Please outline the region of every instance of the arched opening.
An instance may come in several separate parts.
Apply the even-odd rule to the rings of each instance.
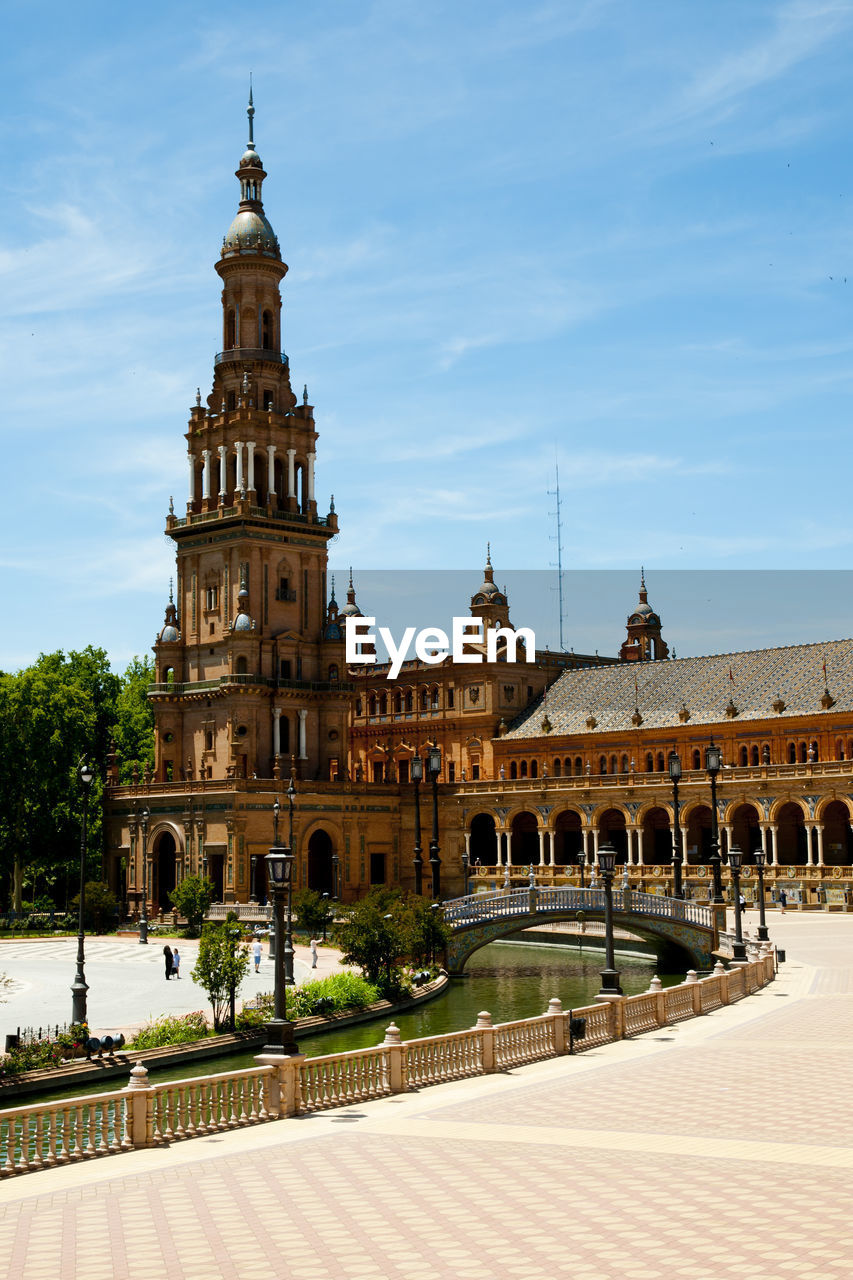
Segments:
[[[701,754],[698,749],[694,749],[692,755],[692,767],[695,771],[701,769]]]
[[[510,779],[513,780],[517,779],[518,771],[517,762],[514,760],[510,762]]]
[[[741,746],[739,753],[739,758],[740,766],[744,767],[748,766],[748,748],[745,746]]]
[[[646,752],[645,764],[646,772],[654,772],[654,758],[652,752]]]
[[[752,804],[744,804],[737,807],[734,812],[731,819],[733,844],[737,845],[742,851],[744,862],[748,864],[754,864],[756,850],[762,849],[758,812]]]
[[[285,492],[285,477],[284,466],[281,460],[276,457],[274,461],[273,475],[274,483],[274,492],[268,495],[269,504],[275,507],[283,503]]]
[[[530,762],[530,777],[535,779],[538,775],[538,763],[535,759]]]
[[[583,772],[583,763],[581,757],[575,757],[575,766],[574,770],[575,776],[581,776]]]
[[[788,758],[788,763],[794,764],[797,760],[796,745],[794,742],[789,742],[787,750]]]
[[[799,805],[788,801],[780,809],[777,816],[777,844],[776,861],[781,864],[806,865],[809,860],[804,815]]]
[[[824,808],[822,816],[824,861],[827,865],[838,866],[849,866],[851,862],[851,837],[850,816],[846,805],[841,801],[833,800]]]
[[[234,308],[229,308],[226,313],[225,320],[224,349],[226,350],[235,348],[237,344],[237,337],[236,314]]]
[[[602,755],[599,758],[599,773],[606,776],[607,770],[607,762],[606,757]]]
[[[243,655],[237,656],[235,674],[242,675],[248,674],[248,663],[247,658]]]
[[[524,810],[514,816],[511,827],[510,852],[510,862],[514,865],[522,865],[538,864],[539,858],[538,823],[535,815]]]
[[[317,829],[311,835],[308,842],[307,865],[308,888],[321,893],[328,893],[330,897],[334,894],[333,853],[333,844],[330,836],[324,829]]]
[[[609,843],[614,847],[617,853],[617,861],[620,865],[625,863],[627,859],[627,836],[625,816],[620,810],[610,808],[604,811],[598,820],[599,838],[599,845]]]
[[[177,848],[174,834],[165,830],[157,836],[155,843],[152,869],[153,873],[153,883],[151,887],[151,899],[156,908],[164,912],[172,910],[169,895],[176,888],[176,864]]]
[[[264,350],[272,350],[273,346],[273,322],[272,313],[268,310],[263,310],[261,318],[261,345]]]
[[[559,865],[577,864],[578,858],[578,853],[584,850],[582,822],[580,815],[573,811],[564,811],[557,816],[554,829],[554,864]]]
[[[664,754],[663,752],[658,752],[657,757],[656,764],[657,772],[663,773],[666,767],[665,765]]]
[[[470,866],[496,866],[498,861],[496,824],[493,816],[486,814],[478,814],[471,820],[469,850]]]
[[[526,778],[528,775],[528,766],[527,761],[520,761],[519,776],[522,778]]]
[[[711,811],[708,805],[700,805],[692,809],[687,819],[685,844],[686,850],[686,859],[689,865],[701,865],[707,863],[711,853]]]
[[[560,777],[562,773],[562,760],[558,757],[553,760],[552,772],[554,777]]]
[[[670,864],[673,853],[673,845],[672,830],[668,813],[662,807],[654,807],[647,812],[642,820],[643,844],[643,861],[647,864]]]

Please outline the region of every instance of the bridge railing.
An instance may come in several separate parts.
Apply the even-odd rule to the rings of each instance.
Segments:
[[[389,1025],[382,1045],[315,1058],[258,1056],[257,1067],[150,1086],[146,1068],[139,1062],[133,1067],[128,1087],[114,1092],[0,1111],[0,1176],[9,1176],[139,1148],[152,1147],[307,1112],[343,1107],[438,1083],[508,1069],[570,1052],[588,1051],[606,1043],[653,1030],[686,1017],[698,1015],[744,997],[773,980],[776,960],[770,949],[760,958],[727,971],[719,964],[713,975],[700,979],[691,970],[684,983],[664,990],[656,977],[646,993],[599,1002],[581,1009],[565,1010],[555,997],[544,1015],[493,1025],[490,1013],[481,1013],[474,1028],[402,1043],[397,1026]],[[582,1036],[576,1021],[586,1021]]]
[[[564,887],[541,887],[533,885],[523,889],[502,890],[456,898],[443,903],[445,918],[451,927],[459,928],[507,917],[533,914],[566,913],[580,910],[604,912],[605,896],[603,889]],[[711,910],[694,902],[624,889],[614,889],[613,894],[613,911],[690,923],[709,930],[713,927]]]

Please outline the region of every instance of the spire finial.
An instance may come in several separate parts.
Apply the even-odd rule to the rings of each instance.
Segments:
[[[641,589],[645,589],[644,572],[644,568],[645,567],[641,566]]]
[[[304,384],[303,397],[303,405],[308,406],[308,393],[307,384],[308,383]]]
[[[487,542],[487,564],[491,564],[490,557],[490,542]]]
[[[169,603],[172,604],[174,603],[173,594],[173,579],[170,575],[169,584]]]
[[[254,150],[253,127],[253,119],[255,112],[253,104],[252,75],[250,71],[250,88],[247,112],[249,125],[249,148]]]

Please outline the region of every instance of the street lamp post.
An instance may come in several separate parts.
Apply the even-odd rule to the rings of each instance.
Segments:
[[[464,880],[464,896],[468,897],[469,891],[469,855],[467,850],[463,850],[461,857]]]
[[[599,848],[598,865],[603,878],[605,905],[605,931],[606,967],[601,973],[602,984],[598,998],[606,998],[623,995],[619,980],[620,974],[615,968],[612,893],[612,884],[617,852],[611,844],[607,843]]]
[[[72,985],[72,1023],[87,1023],[87,997],[88,985],[85,978],[84,923],[85,897],[85,874],[87,847],[88,806],[91,789],[94,779],[94,771],[85,758],[78,765],[78,778],[82,789],[83,805],[81,828],[79,904],[78,923],[78,941],[75,979]]]
[[[141,913],[139,923],[139,944],[148,944],[147,889],[147,833],[150,813],[148,808],[144,807],[141,812],[140,819],[142,834],[142,898]]]
[[[754,855],[758,876],[758,892],[759,924],[757,930],[757,937],[759,941],[769,941],[769,936],[766,923],[765,910],[764,869],[766,856],[763,850],[757,850]]]
[[[334,891],[333,897],[336,902],[340,899],[339,866],[339,856],[335,851],[332,856]]]
[[[294,861],[292,851],[275,844],[265,858],[269,884],[273,897],[275,950],[274,959],[274,1017],[267,1025],[267,1042],[262,1052],[280,1055],[291,1056],[299,1052],[295,1041],[293,1024],[287,1017],[286,983],[283,964],[284,950],[282,943],[284,898],[291,885]]]
[[[429,847],[429,859],[431,871],[431,896],[435,899],[439,899],[441,895],[440,884],[440,871],[441,863],[439,855],[438,826],[438,779],[441,769],[441,751],[435,741],[429,751],[428,762],[432,785],[432,834]]]
[[[674,883],[674,896],[678,899],[683,898],[682,869],[682,862],[680,813],[678,786],[682,776],[682,768],[680,758],[675,750],[669,753],[668,764],[669,773],[673,787],[674,809],[673,832],[673,854],[672,859]]]
[[[582,851],[578,851],[577,858],[580,875],[580,887],[583,891],[585,887],[584,872],[586,860],[586,854]]]
[[[415,894],[422,895],[422,870],[423,862],[422,855],[419,788],[423,777],[423,761],[420,755],[416,753],[411,762],[411,777],[414,789],[414,813],[415,819],[413,864],[415,877]]]
[[[728,860],[733,886],[735,933],[735,941],[733,945],[733,961],[745,961],[747,957],[742,932],[742,916],[740,900],[740,871],[742,863],[742,853],[738,845],[733,845],[729,851]]]
[[[257,855],[251,855],[250,863],[251,867],[251,876],[250,899],[250,903],[257,903],[257,891],[256,887],[257,875],[257,863],[258,859]]]
[[[719,747],[714,744],[712,740],[705,752],[705,766],[710,779],[711,791],[711,851],[709,860],[712,868],[714,895],[713,900],[715,904],[724,902],[722,885],[716,789],[716,779],[721,767],[721,752]]]
[[[294,985],[294,952],[292,934],[292,872],[294,856],[293,843],[294,800],[296,795],[293,772],[291,774],[287,793],[288,805],[289,831],[288,842],[288,854],[291,860],[289,864],[291,870],[287,880],[286,926],[284,941],[284,978],[286,985]]]
[[[277,798],[272,806],[273,812],[274,837],[272,847],[280,848],[278,831],[281,806]],[[278,940],[274,926],[269,938],[269,960],[275,963],[278,950]],[[267,891],[268,895],[273,892],[273,882],[269,879],[270,873],[270,865],[266,857],[265,860],[267,872]]]

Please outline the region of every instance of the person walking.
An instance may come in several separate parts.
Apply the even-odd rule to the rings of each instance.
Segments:
[[[310,942],[310,946],[312,961],[311,968],[316,970],[318,963],[318,958],[317,939],[312,938]]]
[[[173,954],[168,944],[163,946],[163,952],[165,964],[165,972],[166,980],[169,980],[172,974],[173,964]]]
[[[256,974],[260,972],[260,965],[262,954],[262,950],[260,938],[256,936],[253,946],[253,955],[255,970]]]
[[[786,891],[784,889],[780,889],[778,897],[780,902],[781,912],[784,915],[786,911],[787,897]]]
[[[177,947],[173,950],[172,963],[172,970],[175,978],[180,979],[180,964],[181,958]]]

